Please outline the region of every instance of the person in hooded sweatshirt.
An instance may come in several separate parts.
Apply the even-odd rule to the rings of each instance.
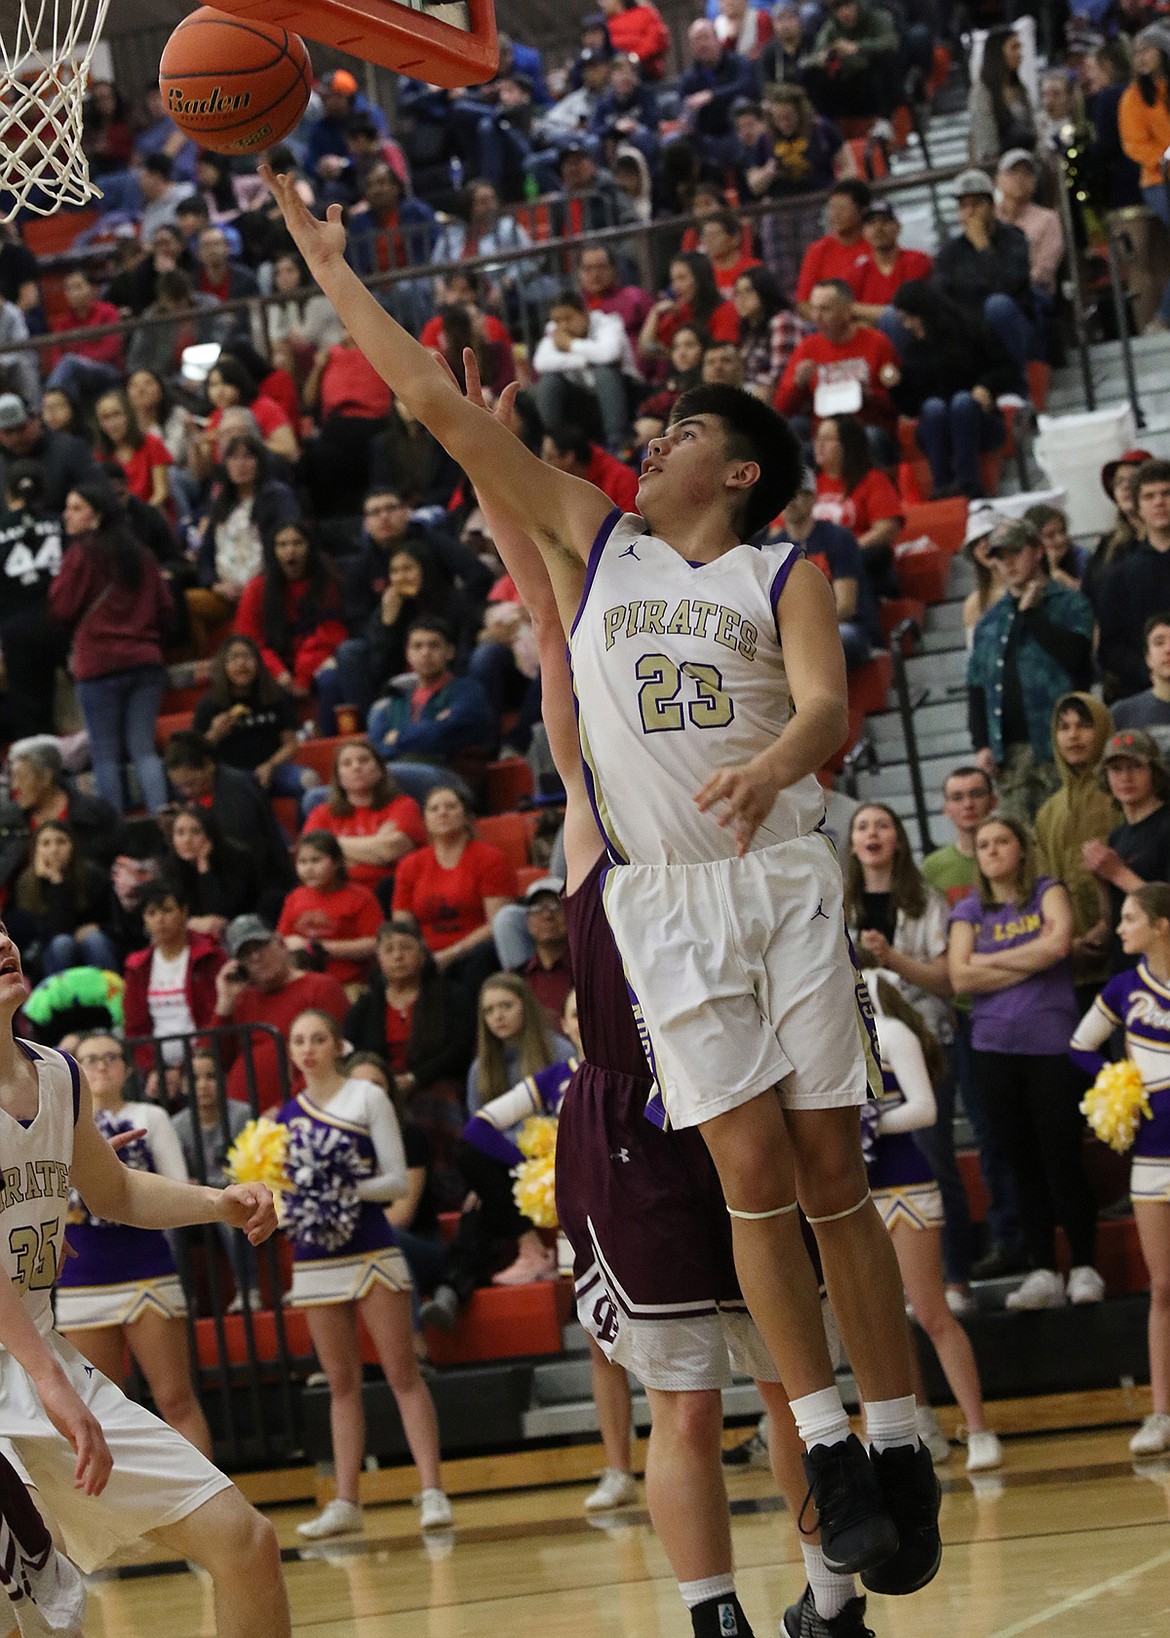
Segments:
[[[1073,974],[1078,1000],[1087,1008],[1109,974],[1110,926],[1098,880],[1083,866],[1082,845],[1091,839],[1104,840],[1121,821],[1119,808],[1109,792],[1102,789],[1097,775],[1102,753],[1115,725],[1108,708],[1088,693],[1071,692],[1058,699],[1053,714],[1052,740],[1061,786],[1038,810],[1035,825],[1042,872],[1066,883],[1074,912]]]

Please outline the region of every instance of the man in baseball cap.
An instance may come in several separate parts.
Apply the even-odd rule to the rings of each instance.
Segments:
[[[1054,304],[1058,271],[1065,254],[1064,231],[1058,211],[1035,204],[1038,170],[1036,160],[1026,149],[1016,148],[1007,151],[1000,159],[996,179],[999,198],[997,208],[998,221],[1017,226],[1028,240],[1030,273],[1033,295],[1042,316]]]
[[[1020,227],[996,219],[995,187],[986,172],[971,167],[958,175],[954,185],[960,230],[943,245],[936,260],[934,278],[939,289],[974,319],[982,318],[995,330],[1023,374],[1033,341],[1034,315],[1028,239]]]
[[[559,1027],[565,1003],[574,983],[570,960],[563,904],[564,880],[550,875],[532,882],[521,898],[526,936],[534,953],[515,968],[526,981],[554,1027]]]
[[[876,324],[892,302],[897,290],[906,282],[930,277],[933,264],[931,258],[922,251],[900,247],[901,226],[891,200],[883,195],[872,200],[864,214],[862,232],[869,249],[869,258],[859,276],[855,314],[862,323]]]
[[[50,430],[16,393],[0,393],[0,486],[6,484],[7,462],[18,460],[35,460],[42,466],[46,504],[49,510],[59,513],[63,508],[66,495],[80,484],[97,480],[100,475],[88,446],[84,440],[69,433]]]
[[[1170,774],[1152,737],[1141,729],[1123,729],[1113,734],[1104,747],[1099,776],[1102,785],[1122,808],[1125,821],[1109,833],[1108,843],[1090,839],[1083,847],[1084,866],[1104,885],[1109,897],[1109,921],[1115,970],[1124,958],[1115,932],[1125,895],[1147,881],[1166,881],[1170,875]]]

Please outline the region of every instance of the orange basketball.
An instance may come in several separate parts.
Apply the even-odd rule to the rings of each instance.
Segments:
[[[248,154],[261,151],[282,140],[297,125],[308,103],[313,73],[304,40],[279,26],[234,16],[203,6],[180,23],[168,40],[161,57],[159,82],[165,110],[178,127],[202,146],[224,154]]]

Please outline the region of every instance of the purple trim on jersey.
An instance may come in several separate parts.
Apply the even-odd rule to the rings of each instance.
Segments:
[[[617,524],[624,515],[620,507],[615,506],[603,522],[598,531],[591,546],[586,568],[586,574],[580,602],[569,633],[570,639],[575,632],[584,611],[605,545]]]
[[[774,615],[790,573],[795,563],[799,561],[803,555],[799,547],[792,546],[789,557],[781,564],[774,577],[769,590],[769,599]]]
[[[76,1061],[70,1054],[61,1053],[70,1071],[74,1126],[79,1119],[80,1099],[79,1067]]]
[[[582,753],[581,763],[586,793],[605,851],[602,857],[608,857],[612,863],[627,863],[607,833],[601,818],[592,770]],[[566,659],[569,672],[575,722],[579,743],[581,738],[580,719],[580,708],[575,683],[571,652],[566,643]]]

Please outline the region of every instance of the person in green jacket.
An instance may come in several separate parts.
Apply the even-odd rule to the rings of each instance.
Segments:
[[[812,51],[802,66],[805,83],[816,110],[829,119],[887,116],[901,99],[900,44],[893,20],[885,10],[861,0],[830,0],[829,15],[816,37]]]

